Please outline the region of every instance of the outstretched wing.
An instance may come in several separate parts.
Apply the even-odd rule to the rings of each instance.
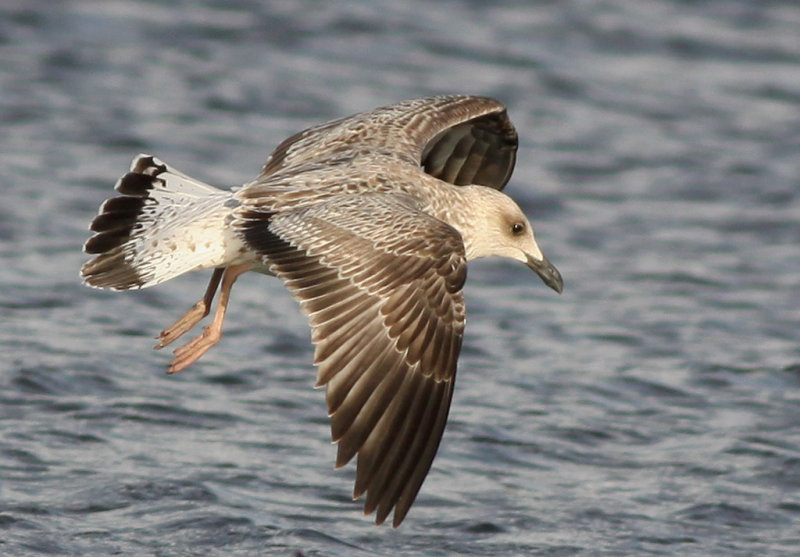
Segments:
[[[261,255],[300,303],[312,326],[319,386],[325,385],[333,441],[338,443],[337,468],[358,454],[354,499],[366,492],[365,515],[377,510],[376,523],[381,524],[394,507],[394,527],[401,523],[414,500],[435,456],[448,414],[465,320],[462,286],[466,277],[466,261],[461,237],[452,227],[417,210],[414,200],[404,195],[370,193],[357,196],[341,195],[319,204],[270,216],[257,212],[243,215],[239,225],[246,243]]]
[[[430,175],[456,185],[474,184],[502,189],[509,179],[514,167],[518,142],[517,134],[507,115],[506,107],[492,98],[454,95],[412,100],[384,107],[310,128],[291,137],[278,146],[268,159],[258,180],[301,166],[331,163],[351,159],[365,152],[390,154],[421,168]]]

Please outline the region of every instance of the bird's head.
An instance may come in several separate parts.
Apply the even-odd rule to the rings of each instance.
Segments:
[[[546,285],[560,294],[563,289],[563,281],[559,272],[543,254],[536,241],[533,228],[528,219],[517,204],[511,198],[499,191],[481,186],[465,186],[464,188],[473,210],[461,225],[468,260],[491,256],[503,256],[520,261],[537,273]]]

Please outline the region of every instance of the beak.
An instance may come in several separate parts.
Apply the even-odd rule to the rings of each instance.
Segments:
[[[560,273],[549,261],[546,257],[542,256],[541,260],[534,259],[531,255],[527,255],[527,260],[526,265],[540,276],[545,284],[560,294],[563,290],[563,280]]]

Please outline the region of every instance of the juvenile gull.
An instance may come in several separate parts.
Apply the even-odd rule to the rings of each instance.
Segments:
[[[221,295],[211,324],[197,337],[176,351],[169,373],[185,370],[219,340],[232,285],[240,274],[251,270],[278,276],[297,300],[310,321],[318,386],[325,386],[333,441],[338,443],[337,468],[358,455],[354,499],[366,493],[365,514],[375,512],[378,525],[394,510],[393,526],[402,523],[431,465],[445,427],[465,322],[464,286],[467,260],[497,255],[519,260],[538,274],[548,286],[560,293],[564,283],[537,245],[531,225],[516,203],[501,192],[513,171],[518,137],[502,103],[486,97],[442,96],[403,102],[307,129],[285,140],[270,156],[257,179],[226,192],[193,179],[149,155],[139,155],[115,187],[121,195],[105,201],[90,228],[95,234],[85,243],[84,252],[97,255],[80,270],[86,285],[119,290],[150,287],[190,271],[214,269],[204,297],[188,312],[159,335],[158,349],[170,344],[208,315],[217,289]]]

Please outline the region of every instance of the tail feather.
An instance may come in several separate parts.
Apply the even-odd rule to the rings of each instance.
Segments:
[[[99,213],[90,226],[90,230],[96,233],[84,244],[84,252],[91,254],[102,254],[125,243],[129,239],[133,228],[140,216],[145,205],[145,199],[132,197],[118,197],[107,200],[102,206]]]
[[[119,179],[114,189],[123,195],[106,200],[89,228],[95,234],[84,244],[84,252],[97,256],[82,267],[81,274],[85,283],[91,286],[121,290],[152,286],[188,271],[225,265],[227,240],[225,218],[232,210],[224,203],[232,197],[230,193],[200,182],[168,166],[151,155],[140,155],[134,159],[130,171]]]

